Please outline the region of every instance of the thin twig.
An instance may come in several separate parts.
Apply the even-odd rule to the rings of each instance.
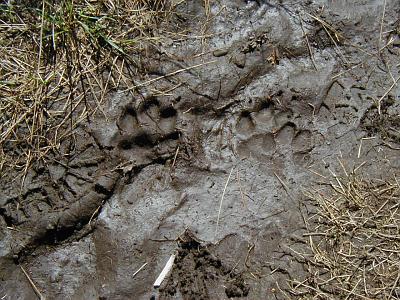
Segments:
[[[382,38],[383,26],[385,14],[386,6],[386,0],[384,0],[383,7],[382,16],[380,24],[380,30],[378,46],[378,51],[380,54],[381,50],[381,44]]]
[[[37,66],[37,73],[40,79],[41,77],[40,72],[41,62],[43,38],[44,23],[45,15],[44,16],[45,10],[45,1],[42,1],[42,9],[41,22],[40,35],[39,40],[40,38],[39,45],[38,61]]]
[[[174,168],[176,161],[179,151],[179,145],[178,145],[174,156],[173,161],[171,168],[172,170]]]
[[[214,236],[214,240],[216,240],[217,233],[220,219],[221,209],[222,211],[222,206],[226,190],[231,177],[232,173],[234,169],[234,167],[232,167],[230,171],[229,175],[224,187],[220,202],[218,213],[216,226]]]
[[[294,200],[293,196],[291,194],[289,189],[283,180],[274,172],[275,177],[276,177],[284,188],[287,194],[291,199],[292,200]]]
[[[308,49],[310,56],[311,59],[314,67],[316,71],[318,71],[312,50],[308,39],[308,35],[305,31],[302,18],[299,14],[298,16],[300,20],[300,24],[303,32],[304,39],[305,38]]]
[[[134,273],[132,276],[133,279],[148,263],[147,262],[145,263],[136,271]]]
[[[377,102],[378,106],[378,113],[380,116],[381,112],[381,103],[384,98],[388,95],[397,84],[399,82],[400,78],[400,75],[396,80],[384,94],[379,98]]]
[[[20,267],[26,277],[40,300],[45,300],[45,298],[41,293],[39,289],[38,289],[33,281],[30,277],[29,275],[24,268],[20,265]]]
[[[240,177],[239,170],[237,170],[237,180],[239,187],[239,189],[241,197],[242,203],[245,208],[247,208],[247,202],[245,198],[241,183]]]
[[[214,60],[212,61],[211,61],[194,65],[189,67],[180,69],[162,76],[149,80],[140,84],[134,86],[133,89],[134,89],[148,85],[165,78],[176,75],[183,72],[200,67],[209,64],[217,62]],[[126,89],[125,92],[130,90],[131,89]]]

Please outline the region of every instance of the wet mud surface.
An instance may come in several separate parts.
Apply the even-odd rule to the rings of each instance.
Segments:
[[[222,1],[211,2],[211,18],[206,22],[206,12],[201,1],[186,1],[177,7],[181,17],[169,26],[187,27],[190,34],[181,40],[172,40],[143,62],[144,75],[137,75],[137,91],[122,88],[108,95],[107,105],[85,126],[78,128],[74,138],[60,147],[70,154],[62,160],[49,161],[47,165],[30,170],[22,188],[12,182],[13,174],[1,181],[0,204],[0,298],[5,299],[35,299],[36,295],[21,268],[26,270],[37,287],[47,299],[170,299],[287,299],[287,280],[303,275],[302,263],[296,260],[293,251],[301,252],[304,245],[304,190],[318,187],[318,177],[340,171],[342,163],[349,171],[362,165],[362,171],[381,178],[399,173],[400,125],[400,90],[398,86],[400,47],[400,3],[387,0],[382,23],[383,1]],[[153,290],[153,283],[174,251],[177,255],[173,270],[158,291]],[[202,29],[207,38],[200,38]]]

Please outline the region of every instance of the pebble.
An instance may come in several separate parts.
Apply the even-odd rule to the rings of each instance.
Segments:
[[[213,51],[213,56],[218,57],[222,57],[228,54],[228,50],[226,49],[218,49]]]
[[[242,53],[240,53],[232,57],[232,61],[237,67],[242,69],[243,68],[245,67],[246,59],[246,55]]]

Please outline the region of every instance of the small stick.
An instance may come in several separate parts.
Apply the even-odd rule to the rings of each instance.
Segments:
[[[397,79],[391,86],[378,101],[378,113],[380,116],[381,112],[381,102],[392,90],[397,84],[400,79],[400,75]]]
[[[382,141],[382,144],[393,150],[400,150],[400,147],[396,147],[385,141]]]
[[[360,283],[362,279],[361,277],[350,292],[349,290],[349,292],[345,299],[344,300],[350,299],[348,298],[352,295],[358,295],[354,293],[356,292],[355,291],[359,283]]]
[[[88,224],[90,227],[91,223],[91,222],[96,214],[96,212],[97,214],[102,206],[101,204],[100,207],[99,205],[95,211],[94,211],[89,220]]]
[[[328,177],[324,176],[317,172],[309,168],[307,170],[312,173],[316,175],[325,179]]]
[[[239,170],[237,170],[237,181],[238,183],[241,196],[241,198],[243,206],[247,208],[247,204],[246,200],[244,196],[243,190],[241,184]]]
[[[136,271],[135,272],[132,276],[132,278],[134,278],[148,263],[147,262],[145,263]]]
[[[360,145],[359,146],[357,158],[360,158],[361,154],[362,145],[363,139],[360,140]]]
[[[325,31],[330,38],[334,44],[336,48],[336,50],[346,64],[348,64],[348,62],[341,51],[336,42],[337,41],[337,42],[341,42],[340,39],[343,39],[344,41],[344,37],[336,30],[330,25],[321,19],[306,12],[305,12],[307,15],[319,22],[320,22]],[[335,39],[336,37],[336,41],[335,40],[329,31],[330,29],[334,34]]]
[[[274,172],[274,174],[279,181],[281,183],[289,197],[293,200],[294,200],[294,199],[291,194],[290,195],[289,189],[283,180]]]
[[[303,21],[300,15],[299,16],[301,28],[303,32],[303,34],[305,38],[309,53],[314,67],[316,71],[318,71],[312,50],[310,45],[309,42],[307,33],[306,33],[303,25]]]
[[[384,0],[382,15],[382,17],[380,27],[380,32],[378,45],[378,49],[379,53],[380,53],[382,49],[381,48],[382,36],[383,28],[383,24],[385,15],[386,5],[386,0]]]
[[[212,61],[203,63],[184,68],[178,70],[167,74],[147,81],[134,86],[133,89],[140,87],[142,87],[152,83],[171,76],[176,75],[185,71],[186,71],[199,67],[216,62],[216,60],[214,60]],[[130,88],[124,91],[125,92],[130,90],[133,88]]]
[[[395,282],[394,283],[392,288],[390,292],[390,298],[392,297],[393,293],[393,292],[395,289],[399,281],[400,277],[400,272],[397,277]]]
[[[24,268],[20,265],[20,267],[23,272],[27,278],[32,287],[39,298],[41,300],[45,300],[45,297],[44,297],[36,286],[32,279],[31,279],[29,275]]]
[[[395,41],[395,38],[391,37],[390,38],[389,40],[386,44],[386,45],[379,49],[381,50],[379,50],[380,52],[390,45]]]
[[[176,161],[179,150],[179,146],[178,145],[176,152],[174,156],[173,162],[171,168],[172,170],[174,168]]]
[[[346,73],[362,65],[365,62],[361,62],[357,64],[337,74],[332,77],[332,80],[336,79]]]
[[[355,173],[362,167],[366,164],[366,161],[363,162],[357,167],[352,171]]]
[[[164,267],[162,271],[156,280],[153,285],[155,289],[156,288],[159,288],[165,278],[171,270],[173,266],[176,255],[175,253],[173,254],[172,254]]]
[[[330,25],[318,17],[315,16],[309,13],[305,12],[305,14],[306,14],[312,18],[319,22],[325,27],[329,29],[334,33],[335,33],[335,38],[336,36],[337,41],[340,41],[340,38],[343,39],[345,38],[336,30]]]
[[[311,103],[306,103],[313,109],[312,116],[315,117],[316,108],[315,105],[314,105]]]
[[[346,170],[346,169],[341,160],[337,157],[337,158],[339,162],[339,163],[344,171],[344,172],[346,176],[346,177],[350,177],[349,176]]]
[[[40,40],[38,58],[37,73],[40,79],[42,80],[42,78],[40,75],[40,69],[42,52],[43,36],[44,20],[45,2],[46,1],[43,1],[42,6],[41,27],[40,34]]]
[[[232,168],[229,175],[224,187],[224,189],[221,198],[218,214],[217,218],[217,222],[214,237],[214,241],[216,238],[216,237],[218,229],[219,224],[220,216],[221,211],[224,198],[226,190],[232,174],[234,167],[232,167]]]
[[[361,157],[361,153],[362,145],[364,140],[371,140],[376,138],[374,137],[363,137],[365,138],[361,138],[359,147],[358,152],[357,158],[360,158]]]
[[[245,266],[249,268],[251,267],[248,265],[248,261],[251,251],[255,248],[255,244],[250,244],[252,245],[249,245],[247,254],[245,260]]]

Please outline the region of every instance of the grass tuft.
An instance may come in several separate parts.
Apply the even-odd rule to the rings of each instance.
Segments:
[[[292,295],[299,299],[399,299],[400,294],[400,185],[396,178],[386,181],[365,179],[358,174],[347,174],[342,177],[334,176],[333,180],[325,190],[309,192],[307,196],[315,206],[316,212],[306,220],[308,231],[305,235],[308,239],[308,253],[302,254],[296,253],[303,260],[307,276],[301,280],[291,280],[290,290]]]
[[[162,38],[157,33],[157,26],[167,18],[172,9],[167,0],[108,0],[104,1],[72,0],[47,2],[27,0],[14,0],[0,3],[0,178],[9,170],[17,170],[23,175],[33,163],[44,160],[51,153],[69,155],[60,149],[61,142],[70,137],[77,126],[101,109],[101,105],[104,101],[108,92],[122,85],[128,86],[139,63],[133,59]]]

